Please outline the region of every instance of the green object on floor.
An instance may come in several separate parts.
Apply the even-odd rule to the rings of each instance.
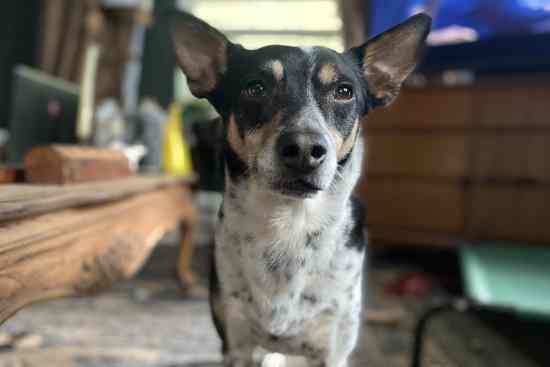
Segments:
[[[514,309],[519,315],[540,320],[550,321],[550,248],[546,247],[528,246],[520,246],[516,243],[496,242],[486,243],[482,242],[461,247],[461,259],[466,293],[472,299],[482,304],[508,307]]]

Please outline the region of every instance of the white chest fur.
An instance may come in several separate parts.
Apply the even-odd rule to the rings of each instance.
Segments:
[[[336,313],[350,308],[350,303],[360,303],[360,281],[362,265],[362,254],[345,246],[345,240],[349,234],[349,229],[351,210],[346,199],[324,191],[314,198],[301,201],[287,199],[257,190],[249,181],[246,187],[229,186],[224,203],[224,219],[217,231],[216,257],[220,279],[229,311],[238,313],[256,323],[262,331],[275,335],[295,335],[301,332],[308,321],[326,312]]]

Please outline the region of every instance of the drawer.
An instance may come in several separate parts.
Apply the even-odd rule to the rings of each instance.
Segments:
[[[550,90],[549,86],[541,87],[530,86],[516,87],[507,86],[498,88],[482,88],[474,90],[475,106],[474,110],[475,124],[484,127],[502,128],[541,127],[550,128],[550,115],[549,111],[550,95]]]
[[[475,239],[493,239],[542,242],[550,242],[550,186],[480,186],[471,188],[471,210],[468,214],[467,225],[467,234]]]
[[[369,245],[374,246],[389,246],[396,245],[400,246],[407,245],[418,247],[426,246],[431,247],[455,247],[463,242],[463,238],[456,234],[451,234],[444,232],[415,230],[399,228],[394,226],[385,226],[375,225],[368,228],[369,238]]]
[[[472,138],[473,157],[472,161],[472,173],[475,178],[480,180],[489,179],[499,179],[508,180],[525,179],[542,182],[550,182],[550,132],[545,134],[521,134],[480,134]]]
[[[468,126],[472,118],[472,94],[468,89],[460,88],[453,89],[447,88],[429,88],[425,89],[405,89],[393,104],[388,107],[375,110],[368,116],[366,124],[367,129],[392,128],[414,129],[439,128],[445,127],[458,128]]]
[[[417,180],[382,178],[367,178],[360,186],[360,194],[367,204],[368,210],[367,223],[372,226],[392,226],[397,228],[459,233],[464,230],[464,192],[462,184],[447,182],[436,183],[430,182],[422,182]]]
[[[467,140],[464,134],[420,133],[383,133],[371,131],[367,135],[367,157],[364,169],[367,175],[375,175],[425,177],[443,177],[460,178],[467,175]]]

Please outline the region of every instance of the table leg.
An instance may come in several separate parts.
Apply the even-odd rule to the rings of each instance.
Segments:
[[[197,221],[197,215],[193,210],[180,224],[180,246],[177,267],[178,276],[182,289],[189,290],[195,285],[194,275],[191,268],[193,251],[193,231]]]

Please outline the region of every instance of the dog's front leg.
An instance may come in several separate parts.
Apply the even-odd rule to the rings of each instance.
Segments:
[[[250,327],[247,321],[241,317],[236,317],[227,319],[228,354],[224,358],[224,367],[255,367],[259,365],[254,358],[254,351],[257,345]]]
[[[328,355],[328,362],[325,367],[348,367],[348,359],[356,344],[358,339],[360,324],[360,313],[351,311],[343,316],[340,320],[336,329],[330,348]]]
[[[311,343],[307,343],[303,346],[308,362],[308,367],[348,367],[348,358],[357,342],[360,324],[360,315],[356,308],[353,309],[336,319],[332,320],[323,327],[318,329]]]
[[[315,327],[311,328],[307,333],[306,339],[301,343],[300,347],[303,355],[307,361],[307,367],[332,367],[329,360],[331,349],[332,340],[334,339],[335,329],[335,316],[332,314],[325,314],[319,318],[315,324]]]

